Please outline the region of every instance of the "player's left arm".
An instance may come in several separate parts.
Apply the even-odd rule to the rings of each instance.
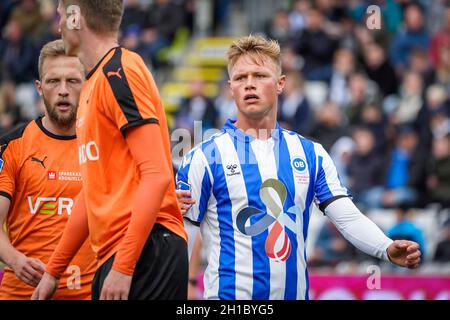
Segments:
[[[321,145],[316,145],[318,169],[315,194],[321,210],[328,216],[345,238],[362,251],[368,254],[404,267],[415,268],[419,266],[421,253],[418,244],[414,242],[405,240],[400,240],[394,241],[387,237],[378,226],[363,214],[359,210],[350,198],[346,189],[339,180],[336,168],[331,158]]]
[[[347,198],[339,198],[328,205],[325,209],[325,213],[346,239],[362,251],[368,254],[393,263],[402,267],[415,268],[419,266],[421,257],[420,249],[418,244],[412,241],[404,240],[399,240],[393,241],[385,235],[380,228],[357,208],[351,199]]]
[[[131,217],[126,233],[119,246],[112,269],[105,280],[100,298],[110,300],[110,299],[119,300],[127,299],[135,266],[138,260],[144,245],[153,227],[162,202],[167,189],[170,185],[172,180],[172,174],[164,155],[164,149],[160,130],[158,124],[147,124],[128,129],[126,135],[126,140],[132,155],[139,170],[140,176],[140,181],[135,195]],[[147,151],[152,149],[152,153]]]

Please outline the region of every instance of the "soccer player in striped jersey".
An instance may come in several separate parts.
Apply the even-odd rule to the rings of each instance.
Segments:
[[[123,0],[61,0],[57,10],[61,18],[60,27],[67,53],[78,57],[88,73],[81,92],[76,126],[79,160],[83,186],[61,240],[47,265],[41,281],[33,295],[33,299],[43,299],[51,297],[58,278],[85,239],[89,236],[98,261],[98,266],[93,282],[92,299],[118,300],[185,299],[187,295],[188,263],[186,236],[181,213],[177,202],[173,177],[168,129],[164,111],[154,79],[140,56],[118,45],[118,34],[124,8]]]
[[[341,185],[333,162],[322,146],[295,133],[280,128],[276,121],[278,96],[283,91],[285,76],[281,74],[279,45],[275,42],[258,36],[247,36],[234,42],[228,52],[229,86],[238,108],[237,120],[227,122],[222,130],[190,151],[184,158],[177,175],[177,183],[179,200],[186,219],[199,226],[206,252],[207,262],[204,278],[205,299],[308,299],[308,275],[305,250],[309,222],[313,201],[328,216],[346,238],[357,247],[367,253],[398,265],[412,268],[417,267],[420,261],[420,251],[417,243],[404,240],[392,241],[353,204],[345,187]],[[185,199],[190,195],[192,200]]]

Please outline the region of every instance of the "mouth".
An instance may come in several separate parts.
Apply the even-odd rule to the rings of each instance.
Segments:
[[[61,112],[66,112],[70,110],[71,108],[71,104],[68,102],[58,102],[56,105],[57,109]]]
[[[244,101],[248,103],[255,103],[259,100],[259,96],[255,94],[248,94],[244,96]]]

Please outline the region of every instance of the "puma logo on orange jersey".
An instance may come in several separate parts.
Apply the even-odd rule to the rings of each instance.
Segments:
[[[43,160],[41,160],[36,157],[32,157],[31,160],[32,162],[36,162],[39,163],[44,167],[42,168],[46,168],[44,161],[48,158],[47,157],[46,155]]]
[[[121,80],[122,78],[121,74],[120,76],[120,70],[121,72],[122,68],[119,68],[116,72],[110,71],[107,73],[108,78],[109,77],[114,76],[114,75],[120,78]]]

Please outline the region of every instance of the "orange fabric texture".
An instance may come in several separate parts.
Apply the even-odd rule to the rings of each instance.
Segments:
[[[141,254],[133,241],[148,237],[148,233],[136,235],[133,230],[135,224],[140,222],[141,209],[136,209],[136,197],[141,198],[140,184],[146,182],[141,179],[141,172],[145,166],[139,169],[139,159],[135,159],[136,153],[131,150],[125,137],[130,128],[153,122],[159,131],[158,136],[147,137],[152,140],[150,145],[139,145],[147,152],[152,154],[151,159],[155,160],[155,156],[160,158],[157,163],[164,163],[173,177],[168,129],[164,112],[154,80],[140,56],[128,50],[119,47],[111,50],[88,75],[81,92],[77,120],[77,138],[81,171],[83,179],[83,187],[89,232],[89,236],[100,265],[119,250],[118,262],[115,267],[128,274],[134,270],[135,258]],[[142,208],[151,208],[156,211],[146,211],[148,224],[138,232],[145,232],[155,222],[163,225],[175,233],[186,239],[186,235],[180,210],[176,198],[174,182],[172,178],[170,183],[161,196],[152,194],[152,189],[147,189],[146,198],[152,205],[145,204]],[[160,196],[162,201],[157,208],[152,207]],[[153,150],[161,142],[162,150]],[[59,269],[53,262],[49,269]]]
[[[40,259],[43,263],[48,263],[50,257],[57,245],[71,212],[73,201],[81,189],[82,183],[76,151],[77,146],[75,137],[58,137],[45,130],[40,119],[29,123],[20,134],[16,134],[10,140],[7,135],[2,141],[2,155],[3,167],[0,172],[0,195],[7,197],[12,201],[6,220],[6,224],[10,241],[15,248],[27,256]],[[90,299],[91,285],[96,267],[96,260],[89,243],[85,242],[79,252],[71,263],[70,272],[64,272],[55,299]],[[0,299],[30,299],[34,288],[19,280],[11,269],[6,268],[0,289]],[[77,283],[73,281],[77,271],[81,271],[81,287],[77,290]]]

